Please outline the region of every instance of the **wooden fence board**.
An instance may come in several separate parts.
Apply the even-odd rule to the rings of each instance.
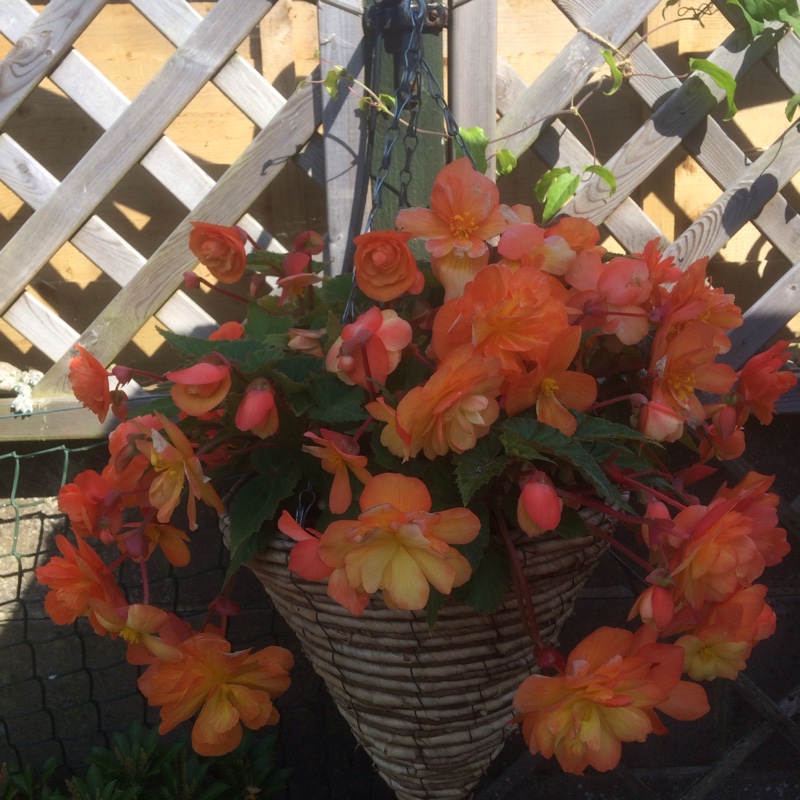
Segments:
[[[657,109],[641,127],[604,165],[616,175],[617,192],[610,198],[607,185],[602,181],[593,178],[582,185],[563,212],[583,216],[599,223],[642,183],[696,125],[700,123],[726,94],[706,75],[695,73]],[[744,30],[735,31],[708,59],[727,70],[737,78],[745,73],[771,48],[782,33],[774,29],[759,36],[749,48]]]
[[[226,172],[190,216],[221,224],[232,224],[274,178],[288,160],[306,141],[321,122],[321,105],[318,85],[310,82],[297,91]],[[181,285],[184,272],[194,266],[195,260],[186,245],[190,228],[190,217],[186,217],[141,269],[81,335],[79,342],[106,365],[111,361],[144,324]],[[43,396],[65,395],[69,392],[66,377],[69,358],[69,354],[59,360],[36,387],[33,394]]]
[[[470,0],[470,2],[452,7],[448,34],[448,68],[451,72],[449,104],[456,120],[465,128],[476,126],[481,127],[490,140],[495,139],[497,101],[496,97],[497,81],[492,73],[485,65],[497,63],[497,0]],[[488,165],[486,175],[495,178],[495,160],[492,154],[487,153]]]
[[[0,64],[0,124],[5,121],[42,80],[99,12],[107,0],[53,0],[33,22],[28,30],[19,38],[11,52]]]
[[[73,245],[120,285],[125,285],[146,262],[146,258],[138,252],[123,238],[98,217],[92,216],[71,240]],[[27,153],[6,133],[0,137],[0,179],[34,209],[40,207],[57,190],[58,180]],[[172,331],[189,335],[193,333],[208,333],[216,327],[215,320],[181,290],[173,296],[158,313],[157,318]],[[41,317],[44,312],[40,310],[27,321],[21,311],[29,306],[16,302],[4,316],[5,320],[55,361],[69,349],[78,336],[72,331],[72,340],[66,341],[61,337],[41,342]],[[60,330],[57,319],[47,323],[54,329]],[[48,310],[50,316],[56,316],[54,311]],[[26,298],[27,292],[20,297]]]
[[[155,77],[68,175],[54,194],[21,228],[0,254],[0,283],[3,287],[0,312],[4,312],[30,279],[56,251],[66,237],[72,234],[90,215],[95,207],[108,192],[160,137],[166,127],[228,58],[241,40],[270,7],[269,0],[221,0],[185,42],[164,65]]]
[[[337,97],[333,99],[326,91],[323,96],[323,126],[326,133],[324,138],[325,184],[328,214],[328,232],[326,257],[332,275],[352,268],[352,238],[363,231],[366,209],[354,201],[367,195],[369,182],[365,114],[359,112],[360,91],[350,92],[341,87]],[[362,0],[337,0],[333,3],[322,0],[318,3],[318,16],[321,69],[323,74],[335,66],[345,66],[350,75],[362,82],[365,78],[365,56],[363,50]]]
[[[615,0],[604,5],[587,22],[585,29],[591,33],[578,32],[560,54],[526,90],[513,109],[497,124],[497,135],[504,137],[502,146],[507,148],[516,155],[521,154],[535,141],[543,127],[549,124],[551,115],[567,108],[575,95],[589,79],[597,66],[603,63],[598,38],[619,47],[661,0]]]

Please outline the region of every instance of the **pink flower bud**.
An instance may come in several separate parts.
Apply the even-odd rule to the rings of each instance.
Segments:
[[[294,241],[292,249],[310,256],[316,255],[322,252],[324,248],[324,242],[323,238],[318,232],[307,230],[299,234]]]
[[[553,530],[560,524],[563,506],[563,502],[556,492],[551,482],[543,472],[536,472],[524,479],[517,509],[518,525],[530,536],[536,536],[547,531]]]
[[[184,282],[187,289],[198,289],[202,282],[200,277],[193,271],[187,271],[183,273]]]

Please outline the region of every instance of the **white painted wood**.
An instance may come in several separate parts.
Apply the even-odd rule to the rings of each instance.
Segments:
[[[476,126],[482,128],[489,139],[493,140],[495,136],[497,109],[496,91],[497,81],[492,66],[497,64],[497,0],[471,0],[452,8],[448,30],[448,53],[449,105],[458,124],[466,129]],[[487,160],[487,176],[494,179],[496,174],[494,150],[490,145]]]
[[[33,345],[55,362],[68,352],[80,335],[54,312],[29,292],[25,292],[19,298],[4,314],[3,319],[26,338]]]
[[[268,0],[222,0],[197,27],[183,46],[176,51],[153,79],[70,173],[51,197],[21,228],[0,254],[0,312],[5,311],[29,281],[58,248],[89,216],[105,195],[160,137],[163,131],[199,90],[229,57],[240,41],[270,7]]]
[[[325,257],[332,275],[352,270],[352,238],[363,231],[369,183],[365,115],[359,112],[359,98],[362,92],[356,87],[352,93],[342,84],[336,100],[324,91],[323,106],[324,154],[328,228],[327,247]],[[321,69],[322,75],[335,66],[342,66],[359,81],[365,81],[365,64],[363,48],[362,0],[338,0],[334,3],[318,0],[318,23]]]
[[[103,7],[107,0],[53,0],[17,40],[12,50],[0,63],[0,123],[5,121],[58,62]],[[0,7],[0,17],[4,13]]]
[[[309,83],[297,90],[276,116],[257,136],[192,213],[184,219],[147,262],[83,333],[78,341],[104,363],[110,363],[141,327],[182,284],[183,273],[194,266],[194,258],[186,246],[191,220],[197,217],[220,224],[232,224],[258,196],[280,171],[288,158],[309,138],[320,123],[319,83]],[[69,358],[63,357],[46,374],[34,391],[34,397],[64,394]]]

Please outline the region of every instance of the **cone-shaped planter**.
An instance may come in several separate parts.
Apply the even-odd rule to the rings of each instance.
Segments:
[[[342,714],[399,800],[459,800],[467,798],[513,729],[511,700],[518,686],[534,669],[531,638],[523,628],[515,597],[510,594],[494,615],[482,615],[465,605],[445,604],[431,632],[424,612],[389,610],[375,596],[362,617],[355,617],[328,597],[324,583],[311,583],[289,572],[286,564],[293,542],[277,533],[267,551],[247,565],[263,583],[279,612],[296,633],[316,672],[322,677]],[[593,566],[608,545],[591,536],[567,540],[549,536],[532,539],[520,534],[515,540],[531,590],[541,634],[547,640],[555,640]]]

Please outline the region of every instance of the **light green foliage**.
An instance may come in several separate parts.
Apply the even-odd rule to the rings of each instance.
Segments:
[[[615,175],[607,168],[597,164],[585,166],[580,174],[573,174],[570,167],[558,167],[546,172],[535,186],[534,191],[537,198],[544,206],[542,217],[543,222],[549,221],[570,200],[577,190],[583,175],[588,173],[596,175],[608,185],[611,197],[615,192],[617,187]]]
[[[605,95],[610,96],[616,93],[622,85],[623,79],[623,74],[616,62],[613,53],[608,49],[603,49],[601,53],[611,72],[613,84],[610,90],[604,92]]]
[[[727,112],[724,118],[725,122],[731,120],[738,110],[734,101],[734,95],[736,87],[736,80],[728,71],[705,59],[689,58],[690,69],[694,71],[698,71],[708,75],[719,87],[725,91],[727,104]]]

